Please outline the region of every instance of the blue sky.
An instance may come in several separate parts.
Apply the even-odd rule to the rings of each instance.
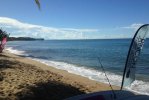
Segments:
[[[141,25],[149,22],[149,12],[148,14],[149,8],[149,0],[39,0],[41,4],[41,10],[39,11],[34,1],[35,0],[1,0],[0,7],[0,26],[7,31],[11,33],[11,36],[23,36],[40,37],[48,39],[88,39],[119,38],[132,38],[133,35],[136,29]]]

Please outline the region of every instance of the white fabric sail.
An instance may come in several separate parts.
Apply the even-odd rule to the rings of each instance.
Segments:
[[[129,50],[127,57],[127,59],[125,65],[123,76],[121,87],[121,89],[126,86],[130,86],[133,81],[135,80],[135,76],[136,64],[139,57],[141,51],[143,47],[145,38],[146,38],[146,36],[149,32],[149,24],[144,24],[146,25],[142,25],[136,32],[132,40]]]

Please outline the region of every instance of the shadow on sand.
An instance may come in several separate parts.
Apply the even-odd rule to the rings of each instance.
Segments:
[[[6,60],[8,59],[6,58],[11,58],[7,56],[2,54],[1,52],[0,54],[0,69],[11,68],[12,68],[12,65],[15,65],[19,63],[15,61]]]
[[[2,99],[9,100],[13,100],[14,97],[17,100],[62,100],[69,97],[82,94],[84,94],[86,93],[80,90],[79,89],[67,84],[65,84],[60,81],[56,81],[49,78],[48,82],[37,82],[31,85],[27,84],[28,83],[19,85],[15,88],[20,88],[21,91],[16,93],[11,93],[11,88],[10,91],[8,91],[7,90],[7,94],[10,92],[10,95],[8,95],[2,98]],[[2,76],[7,73],[2,71],[9,69],[16,69],[16,66],[14,66],[19,64],[20,63],[14,60],[6,60],[10,57],[8,57],[4,55],[0,54],[0,82],[1,82],[6,78]],[[12,82],[10,82],[10,85],[13,85]],[[41,75],[45,73],[43,71],[43,73]],[[22,69],[25,70],[27,69]],[[1,100],[1,96],[0,98]]]
[[[2,58],[7,58],[7,56],[0,54],[0,81],[4,80],[3,79],[3,75],[2,70],[9,68],[12,68],[12,64],[13,65],[17,64],[17,62],[13,62]]]
[[[86,94],[84,92],[76,88],[71,86],[72,85],[67,85],[60,82],[52,81],[50,81],[46,83],[38,83],[34,86],[30,86],[26,87],[28,89],[25,91],[23,91],[16,94],[16,96],[17,96],[19,100],[62,100],[69,97],[82,94]]]

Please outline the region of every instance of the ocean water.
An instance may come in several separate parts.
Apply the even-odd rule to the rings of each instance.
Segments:
[[[30,58],[31,59],[38,61],[47,65],[52,66],[59,69],[67,70],[68,72],[84,76],[92,80],[94,80],[105,83],[108,83],[106,79],[105,75],[102,70],[99,61],[101,62],[111,83],[111,84],[119,86],[121,85],[122,77],[123,72],[127,55],[128,51],[131,41],[131,39],[103,39],[101,40],[56,40],[34,41],[12,41],[8,42],[6,46],[6,50],[10,51],[12,53]],[[127,87],[128,90],[138,92],[140,93],[149,95],[149,39],[146,39],[145,44],[138,62],[137,64],[136,75],[136,79],[130,87]]]

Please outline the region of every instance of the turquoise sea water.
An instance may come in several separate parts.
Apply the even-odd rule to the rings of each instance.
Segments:
[[[55,67],[61,69],[69,71],[67,72],[78,74],[89,78],[98,81],[102,82],[107,83],[107,81],[103,73],[99,63],[98,58],[99,58],[107,73],[110,80],[112,84],[120,86],[124,67],[131,39],[103,39],[101,40],[56,40],[34,41],[12,41],[7,43],[7,45],[6,49],[13,53],[30,58],[48,65],[51,65]],[[128,89],[142,93],[149,94],[149,39],[146,40],[146,41],[139,60],[137,64],[136,79],[136,80],[132,85],[131,87],[128,87]]]

